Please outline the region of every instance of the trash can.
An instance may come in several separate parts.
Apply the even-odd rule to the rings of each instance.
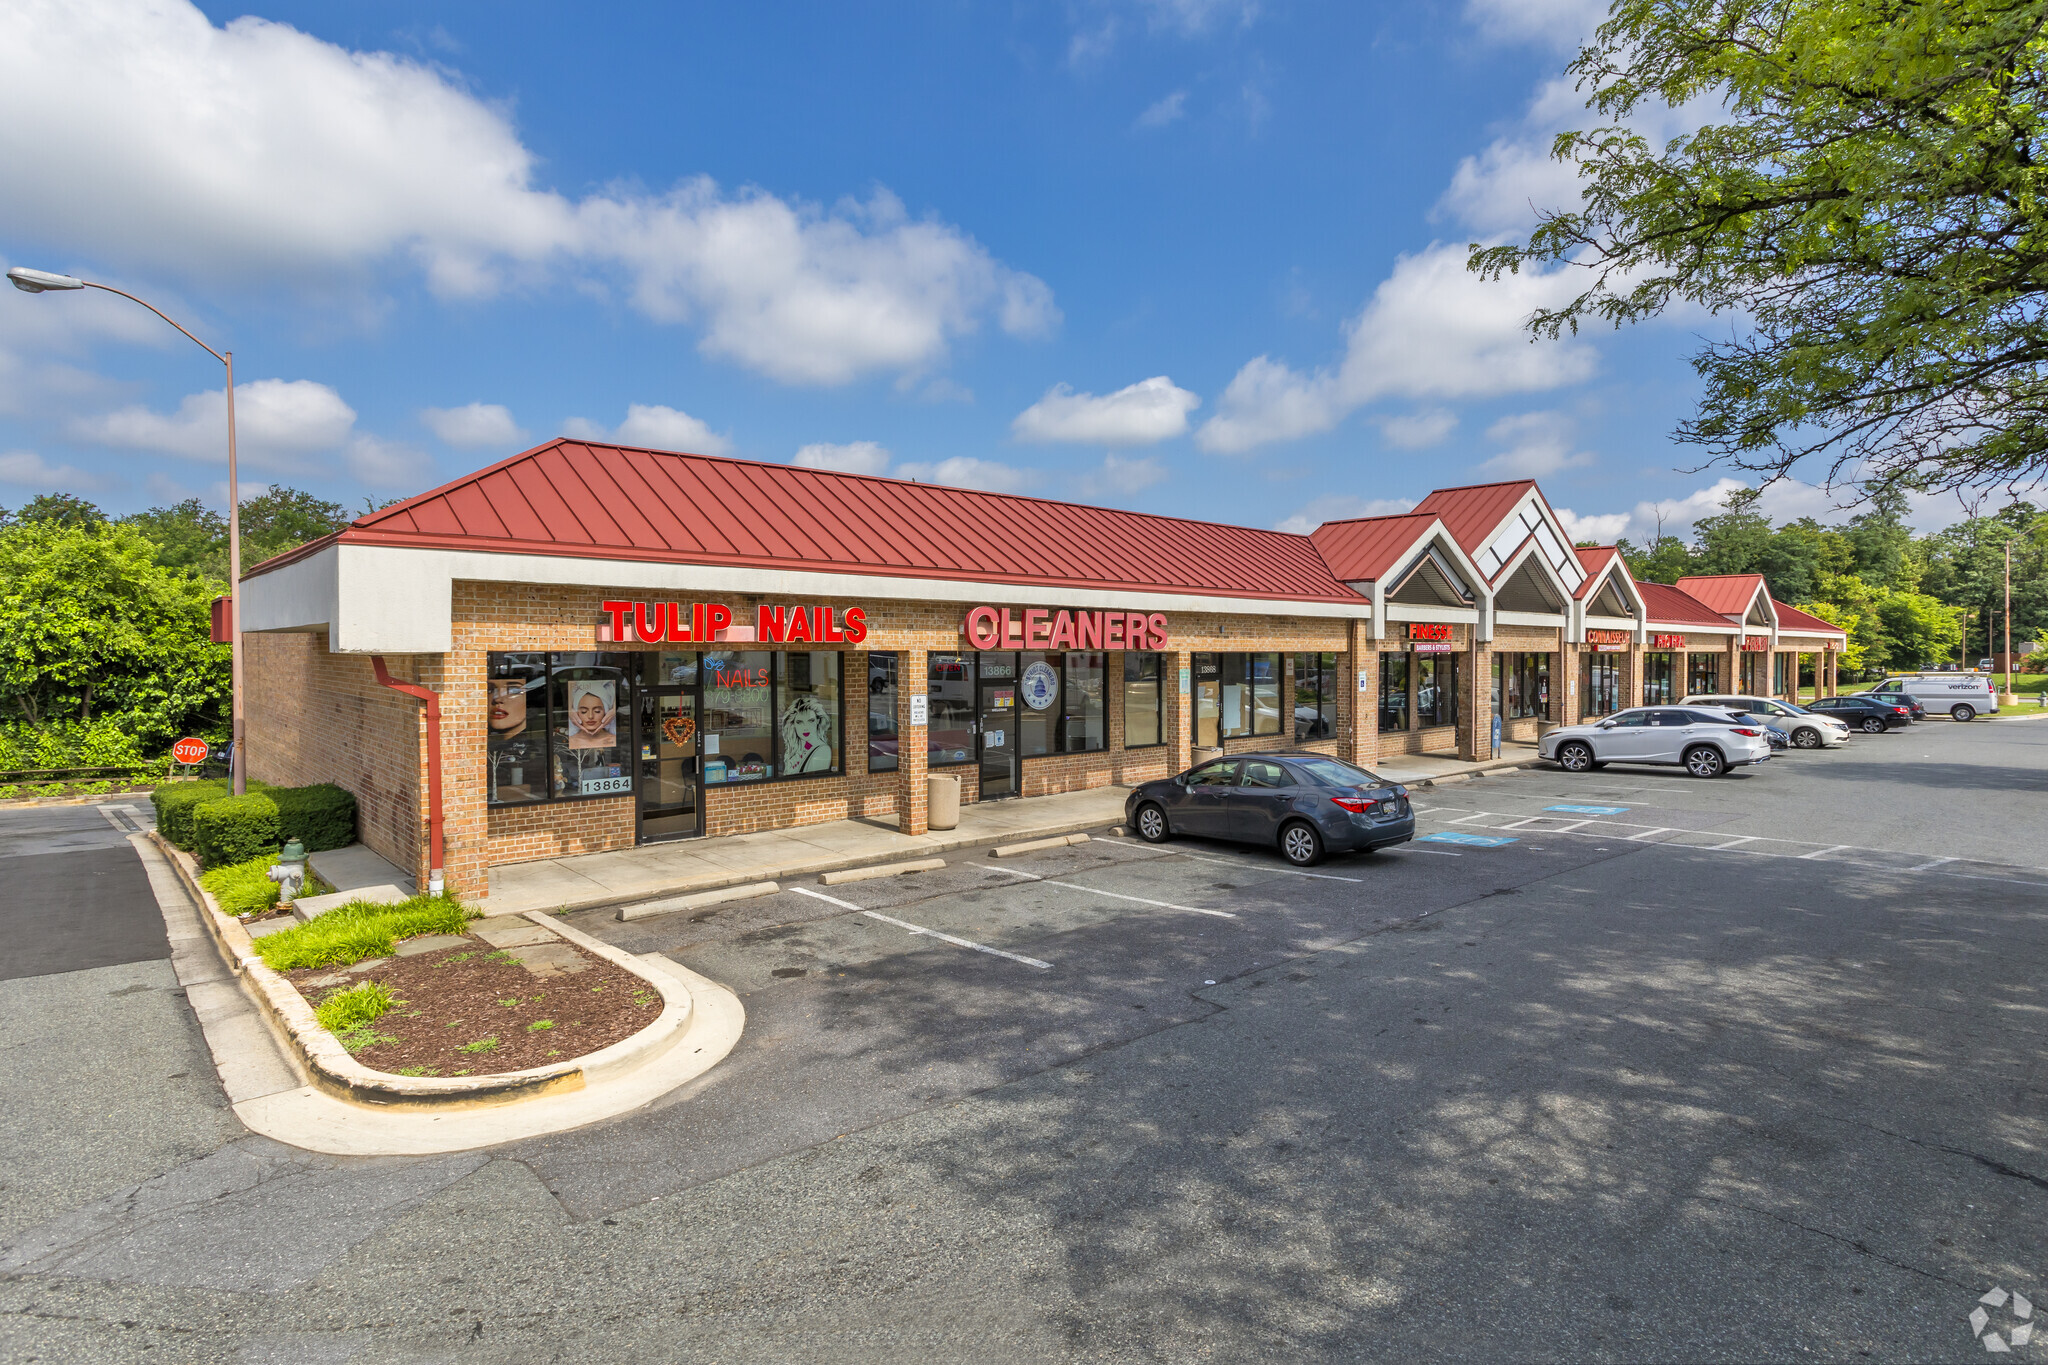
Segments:
[[[1220,747],[1194,746],[1191,750],[1191,766],[1197,766],[1210,761],[1222,758],[1225,751]]]
[[[959,820],[960,786],[958,776],[933,774],[927,776],[928,827],[933,830],[950,830],[956,828]]]

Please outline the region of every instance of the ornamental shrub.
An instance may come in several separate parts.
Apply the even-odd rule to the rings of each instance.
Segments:
[[[282,837],[286,840],[297,838],[309,853],[345,847],[355,842],[356,802],[352,794],[332,783],[294,788],[267,788],[266,793],[277,806]]]
[[[192,812],[193,850],[204,868],[217,868],[245,862],[281,846],[278,806],[266,792],[251,792],[241,797],[227,796],[203,802]]]
[[[231,796],[231,784],[224,780],[201,780],[199,781],[161,784],[152,790],[151,797],[159,833],[176,847],[190,851],[194,848],[193,815],[199,805]]]
[[[237,915],[266,912],[276,905],[280,891],[279,885],[270,879],[268,872],[274,861],[274,852],[267,852],[260,856],[231,866],[216,868],[201,874],[200,881],[226,914]]]

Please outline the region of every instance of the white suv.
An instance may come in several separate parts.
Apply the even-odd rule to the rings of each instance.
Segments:
[[[1714,778],[1737,766],[1765,763],[1771,757],[1767,732],[1760,726],[1740,724],[1729,710],[1720,708],[1661,706],[1628,709],[1597,721],[1553,730],[1539,740],[1539,756],[1573,773],[1598,769],[1611,762],[1682,765],[1695,777]]]
[[[1686,697],[1682,704],[1722,708],[1737,712],[1747,712],[1767,721],[1786,731],[1793,746],[1804,749],[1841,746],[1848,743],[1850,732],[1848,725],[1839,719],[1792,706],[1769,698],[1723,695],[1695,695]]]
[[[1931,673],[1895,675],[1869,690],[1903,693],[1912,697],[1930,712],[1947,712],[1956,721],[1967,722],[1979,714],[1996,714],[1999,710],[1997,696],[1992,677],[1988,674],[1964,672]]]

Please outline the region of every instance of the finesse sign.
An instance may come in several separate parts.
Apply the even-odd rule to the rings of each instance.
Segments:
[[[1041,608],[1014,609],[979,605],[966,613],[962,635],[975,650],[1158,650],[1168,643],[1167,617],[1161,613],[1048,610]]]
[[[732,642],[737,632],[732,631],[733,613],[728,605],[715,603],[641,602],[607,600],[600,604],[609,619],[599,623],[600,639],[621,642]],[[863,607],[838,608],[827,606],[760,606],[755,627],[745,635],[757,642],[776,643],[799,642],[860,644],[868,636],[866,614]]]

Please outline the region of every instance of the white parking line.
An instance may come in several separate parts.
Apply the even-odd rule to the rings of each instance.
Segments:
[[[788,888],[794,891],[835,905],[905,930],[915,935],[928,936],[965,948],[1000,957],[1039,969],[1051,969],[1052,963],[1011,952],[901,920],[801,886]]]
[[[1646,840],[1655,835],[1673,831],[1668,827],[1657,827],[1643,831],[1638,835],[1624,836],[1629,840],[1638,842]]]
[[[1929,870],[1958,860],[1953,857],[1942,857],[1904,870],[1910,872],[1920,872]]]
[[[1122,894],[1055,880],[1005,867],[991,866],[989,870],[1023,878],[1051,886],[1058,886],[1104,897],[1163,908],[1218,917],[1235,918],[1236,914],[1232,912],[1181,905]]]
[[[1851,846],[1835,845],[1797,856],[1802,860],[1813,859],[1835,852],[1841,851]]]
[[[1190,853],[1180,849],[1171,849],[1171,854],[1196,860],[1251,870],[1282,873],[1316,879],[1335,880],[1361,884],[1365,879],[1307,872],[1291,868],[1271,866]]]

